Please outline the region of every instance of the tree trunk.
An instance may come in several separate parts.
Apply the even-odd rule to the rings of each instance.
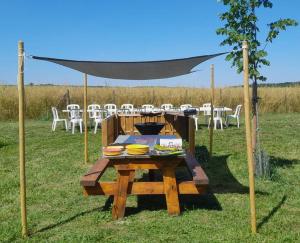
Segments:
[[[255,152],[257,140],[257,105],[258,101],[257,90],[257,82],[256,77],[254,81],[253,80],[252,91],[252,144],[253,152]],[[255,163],[254,166],[255,168]]]

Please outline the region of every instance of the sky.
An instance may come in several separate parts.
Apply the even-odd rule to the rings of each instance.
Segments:
[[[145,61],[181,58],[230,51],[230,47],[219,45],[224,37],[216,35],[216,29],[222,26],[218,16],[227,9],[218,0],[85,0],[53,0],[49,1],[27,0],[0,0],[1,13],[0,18],[0,84],[16,84],[17,68],[17,44],[20,39],[24,41],[26,55],[44,56],[67,59],[105,61]],[[225,55],[203,63],[195,68],[200,71],[188,75],[161,80],[135,81],[106,79],[89,76],[89,85],[130,86],[174,86],[209,87],[210,65],[215,64],[215,82],[218,87],[237,85],[242,85],[242,75],[237,73],[225,59]],[[281,33],[278,39],[273,42],[267,49],[271,66],[263,69],[262,73],[268,78],[268,82],[291,82],[300,80],[300,50],[299,46],[300,34],[300,25]],[[45,84],[82,85],[83,75],[79,72],[48,62],[26,59],[25,64],[25,83]],[[300,0],[273,0],[274,5],[271,10],[267,9],[257,13],[262,27],[260,36],[264,38],[266,31],[266,24],[281,18],[293,18],[300,22],[299,16]]]

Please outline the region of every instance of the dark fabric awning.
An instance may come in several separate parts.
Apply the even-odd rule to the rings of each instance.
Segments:
[[[191,73],[193,68],[199,64],[212,58],[213,58],[226,53],[218,53],[218,54],[199,56],[187,58],[179,59],[156,61],[128,62],[115,62],[93,61],[86,61],[70,60],[53,58],[34,56],[30,56],[34,59],[52,62],[90,75],[106,78],[117,79],[138,80],[160,79],[173,77]]]

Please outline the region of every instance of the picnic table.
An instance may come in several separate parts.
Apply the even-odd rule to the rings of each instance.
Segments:
[[[153,156],[151,153],[144,155],[129,155],[125,153],[118,156],[104,156],[97,161],[87,174],[83,176],[80,182],[84,190],[84,195],[114,195],[114,200],[112,210],[112,215],[113,219],[119,219],[124,217],[127,197],[129,195],[144,195],[161,194],[165,195],[169,215],[176,215],[180,214],[179,194],[200,194],[204,193],[208,184],[208,179],[205,173],[195,158],[191,153],[187,152],[181,155],[173,156]],[[149,145],[150,149],[162,138],[171,138],[176,137],[171,135],[119,135],[114,143],[118,144],[139,143]],[[102,175],[109,166],[114,167],[117,172],[117,180],[112,182],[98,182]],[[190,176],[189,180],[180,181],[176,179],[175,171],[180,165],[188,169]],[[148,170],[149,176],[149,181],[144,182],[134,181],[136,170]],[[154,171],[161,170],[163,179],[162,181],[154,181]]]

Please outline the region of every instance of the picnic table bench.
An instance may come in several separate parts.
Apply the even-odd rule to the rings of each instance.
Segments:
[[[187,152],[184,156],[168,157],[157,157],[153,158],[150,156],[134,156],[127,158],[112,157],[112,158],[100,158],[81,179],[80,183],[83,187],[84,196],[97,195],[101,195],[114,196],[114,200],[112,214],[114,219],[124,218],[127,195],[140,195],[165,194],[167,205],[169,215],[177,215],[180,213],[179,198],[178,199],[179,194],[200,194],[204,193],[208,185],[209,181],[205,173],[193,155]],[[163,181],[154,181],[150,175],[150,181],[142,182],[138,181],[134,181],[135,173],[137,169],[144,169],[149,171],[150,173],[156,170],[161,170],[163,177]],[[99,182],[102,175],[109,166],[113,166],[117,170],[118,174],[117,181],[107,182]],[[190,180],[180,181],[176,179],[175,172],[175,168],[183,166],[187,168],[190,175]]]

